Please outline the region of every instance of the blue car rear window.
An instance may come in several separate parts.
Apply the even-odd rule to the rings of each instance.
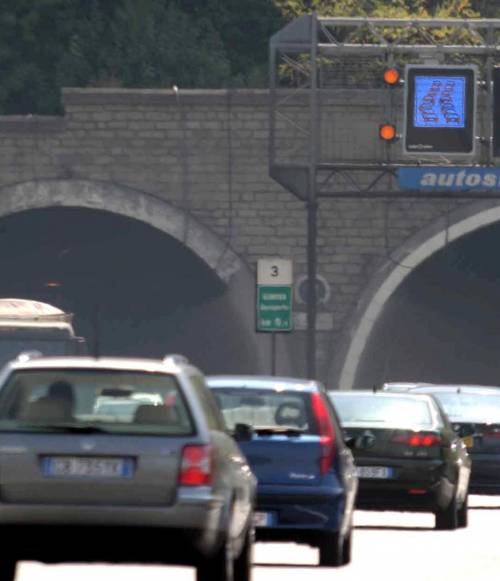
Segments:
[[[214,388],[213,392],[229,429],[233,429],[238,422],[250,425],[256,428],[264,428],[287,427],[300,430],[306,433],[316,433],[316,424],[312,416],[309,394],[298,392],[259,388],[255,390],[245,387]]]

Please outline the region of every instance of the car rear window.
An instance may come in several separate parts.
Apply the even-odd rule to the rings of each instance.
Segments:
[[[98,427],[114,433],[181,435],[191,434],[193,430],[191,418],[175,377],[167,374],[116,370],[58,369],[54,370],[25,370],[14,372],[0,392],[0,430],[46,430],[51,427],[70,426],[75,429],[91,426]]]
[[[310,403],[309,393],[288,391],[280,389],[254,389],[242,387],[213,388],[213,393],[225,420],[227,427],[232,430],[237,423],[247,424],[257,428],[272,428],[281,427],[299,429],[306,433],[316,433],[316,423],[313,418]]]
[[[500,423],[500,394],[496,395],[445,393],[433,393],[439,400],[452,421],[458,421],[480,423]]]
[[[401,427],[415,426],[424,427],[431,427],[434,423],[429,403],[425,399],[419,400],[418,398],[400,396],[382,397],[375,394],[366,395],[332,394],[331,396],[343,424],[350,423],[354,424],[358,423],[363,424],[367,423],[380,426]]]

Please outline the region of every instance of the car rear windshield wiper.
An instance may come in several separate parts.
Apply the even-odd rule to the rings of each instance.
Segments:
[[[254,427],[254,432],[260,435],[284,435],[292,437],[301,435],[304,433],[304,429],[282,426],[284,427],[277,426],[273,427],[267,426],[265,427]]]

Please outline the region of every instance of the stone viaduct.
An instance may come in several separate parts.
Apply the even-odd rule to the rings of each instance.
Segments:
[[[201,268],[209,269],[223,289],[218,300],[207,299],[212,314],[205,323],[207,350],[213,328],[213,340],[222,348],[238,339],[247,358],[242,365],[220,360],[209,371],[269,372],[269,336],[254,333],[254,294],[256,259],[277,256],[293,258],[296,281],[306,273],[306,215],[304,204],[268,177],[268,92],[255,90],[211,91],[132,90],[67,88],[62,91],[65,113],[63,117],[9,116],[0,118],[0,221],[16,214],[65,207],[100,211],[142,222],[176,241],[196,257]],[[350,200],[322,199],[319,212],[318,269],[329,289],[318,309],[318,365],[320,377],[331,387],[351,388],[356,384],[360,361],[387,303],[400,286],[425,261],[460,238],[500,220],[500,202],[472,199],[455,202],[439,200]],[[335,114],[344,121],[339,130],[344,148],[361,157],[381,147],[372,128],[380,122],[380,107],[361,92],[346,93]],[[278,336],[278,374],[305,375],[305,305],[296,292],[294,333]],[[158,266],[176,277],[176,264],[163,262],[159,254]]]

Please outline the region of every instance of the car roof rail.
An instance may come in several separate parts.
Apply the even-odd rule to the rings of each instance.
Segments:
[[[38,358],[43,357],[43,353],[37,350],[32,350],[28,351],[24,351],[19,353],[16,358],[16,361],[23,362]]]
[[[163,361],[164,363],[171,362],[175,363],[180,365],[183,364],[185,365],[189,363],[189,361],[187,357],[181,354],[177,354],[173,353],[174,354],[168,354],[164,356]]]

